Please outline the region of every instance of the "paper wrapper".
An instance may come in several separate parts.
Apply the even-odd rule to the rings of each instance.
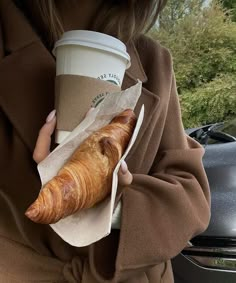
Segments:
[[[77,147],[93,132],[108,124],[114,117],[126,109],[134,109],[141,93],[142,84],[139,81],[136,85],[124,91],[117,93],[109,94],[98,107],[87,116],[73,131],[51,154],[38,165],[38,169],[42,184],[43,185],[53,178],[69,158]],[[103,201],[91,208],[82,210],[55,223],[50,225],[55,232],[65,241],[71,245],[80,247],[89,245],[108,235],[111,230],[112,214],[114,209],[114,205],[118,182],[117,174],[120,166],[120,162],[125,159],[135,141],[143,119],[144,113],[144,105],[141,109],[136,126],[129,144],[126,151],[117,165],[113,173],[112,190],[110,196]]]

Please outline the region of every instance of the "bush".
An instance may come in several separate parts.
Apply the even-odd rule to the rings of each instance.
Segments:
[[[236,110],[236,93],[235,89],[236,67],[236,23],[232,21],[220,4],[213,0],[209,7],[203,8],[200,0],[194,0],[195,5],[182,17],[178,16],[182,13],[177,13],[178,17],[174,22],[167,23],[172,20],[166,16],[164,17],[165,21],[160,26],[153,29],[150,33],[151,37],[157,40],[170,49],[173,56],[174,63],[174,67],[183,116],[184,127],[192,127],[224,120],[235,114]],[[178,0],[169,0],[173,5]],[[187,4],[190,0],[181,0]]]
[[[198,88],[191,92],[187,91],[180,96],[183,122],[186,128],[196,127],[201,125],[224,121],[228,120],[236,116],[236,83],[235,76],[231,74],[225,74],[227,75],[222,75],[216,78],[212,81]]]
[[[178,20],[171,30],[167,30],[163,28],[152,30],[151,36],[166,46],[171,50],[174,60],[174,66],[178,86],[178,90],[180,94],[187,89],[187,90],[198,87],[207,82],[209,82],[220,74],[230,72],[236,72],[236,23],[231,22],[220,5],[214,3],[211,7],[200,10],[198,14],[194,13],[188,15],[183,18]]]

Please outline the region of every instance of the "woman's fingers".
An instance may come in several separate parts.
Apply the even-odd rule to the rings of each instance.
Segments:
[[[133,180],[133,176],[128,169],[127,165],[125,161],[122,161],[121,164],[120,168],[118,172],[118,179],[119,185],[124,186],[130,185],[131,184]]]
[[[46,122],[40,130],[34,151],[33,155],[33,159],[34,159],[36,163],[39,163],[48,156],[50,152],[51,140],[51,136],[53,133],[55,129],[56,123],[56,110],[52,110],[54,111],[50,112],[46,120]],[[90,114],[94,109],[92,106],[86,114],[86,116]]]
[[[34,151],[33,155],[33,159],[34,159],[36,163],[39,163],[49,155],[50,151],[51,140],[51,136],[53,133],[55,129],[56,123],[56,110],[53,110],[48,116],[46,120],[46,122],[40,130]]]

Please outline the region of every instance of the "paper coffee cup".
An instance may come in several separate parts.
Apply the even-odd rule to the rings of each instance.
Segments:
[[[79,30],[65,32],[57,43],[56,41],[53,53],[56,57],[56,99],[57,119],[56,142],[59,143],[80,123],[91,106],[95,107],[107,94],[116,91],[120,91],[126,69],[130,67],[130,57],[126,50],[125,44],[116,38],[105,34],[91,31]]]

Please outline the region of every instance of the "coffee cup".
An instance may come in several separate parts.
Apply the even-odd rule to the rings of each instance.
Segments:
[[[57,112],[56,142],[61,143],[70,133],[84,118],[87,111],[92,107],[96,107],[106,95],[112,92],[120,91],[126,69],[130,67],[130,57],[126,50],[125,44],[116,38],[102,33],[84,30],[76,30],[66,32],[62,35],[61,39],[56,42],[53,52],[56,58],[56,74],[55,97],[55,105]]]

